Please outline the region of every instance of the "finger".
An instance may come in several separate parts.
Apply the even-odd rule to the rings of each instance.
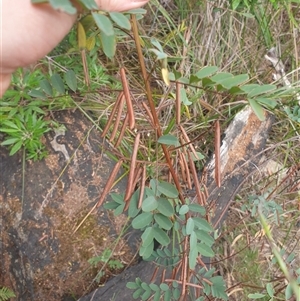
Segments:
[[[0,74],[0,97],[1,99],[4,93],[8,88],[10,84],[11,76],[11,74]]]
[[[146,4],[149,0],[97,0],[95,1],[100,9],[108,11],[124,11],[133,9],[138,8]]]
[[[51,51],[65,36],[68,33],[76,19],[76,15],[70,15],[56,11],[49,4],[41,4],[35,5],[31,4],[30,0],[12,0],[8,1],[3,1],[1,9],[3,13],[1,23],[1,39],[2,49],[0,61],[2,63],[0,73],[12,73],[16,68],[26,66],[41,58]]]

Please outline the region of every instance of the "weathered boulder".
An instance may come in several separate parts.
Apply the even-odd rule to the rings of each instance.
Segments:
[[[127,220],[124,215],[117,218],[101,207],[90,214],[79,229],[74,234],[74,229],[85,218],[92,207],[98,200],[115,162],[108,158],[109,147],[100,137],[99,132],[95,130],[93,124],[79,111],[74,112],[65,112],[55,113],[54,117],[58,122],[66,127],[66,131],[61,130],[48,134],[45,141],[49,154],[46,159],[36,162],[26,162],[23,169],[22,155],[8,156],[8,150],[3,147],[0,148],[0,173],[1,239],[1,272],[0,285],[11,288],[17,295],[17,300],[48,300],[62,300],[68,296],[72,296],[75,300],[100,285],[94,280],[98,276],[102,282],[120,271],[104,268],[102,276],[98,274],[101,264],[94,268],[87,262],[91,257],[98,256],[106,249],[111,250],[113,254],[112,258],[117,260],[125,266],[132,263],[138,246],[138,236],[131,232],[117,241]],[[125,188],[126,181],[122,180],[113,190],[122,192]]]

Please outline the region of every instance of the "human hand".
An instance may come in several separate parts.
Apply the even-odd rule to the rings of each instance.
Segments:
[[[3,0],[0,6],[1,25],[0,30],[1,43],[0,48],[0,98],[4,94],[5,90],[9,87],[11,75],[18,67],[23,67],[33,63],[47,54],[58,44],[71,29],[76,19],[77,15],[70,15],[56,11],[48,4],[41,4],[35,5],[31,4],[30,0]],[[147,3],[149,0],[95,0],[100,9],[108,11],[123,11],[139,7]]]

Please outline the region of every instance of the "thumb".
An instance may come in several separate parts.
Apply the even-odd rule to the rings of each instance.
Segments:
[[[4,93],[8,88],[10,84],[11,76],[11,74],[1,74],[0,72],[0,97],[1,99]]]

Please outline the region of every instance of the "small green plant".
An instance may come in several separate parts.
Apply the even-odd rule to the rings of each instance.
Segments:
[[[0,131],[8,134],[8,137],[3,141],[1,145],[11,145],[10,155],[13,155],[23,147],[26,149],[27,155],[27,159],[31,159],[36,160],[41,159],[46,156],[47,153],[44,146],[41,141],[41,137],[50,130],[49,122],[43,120],[42,116],[38,118],[35,113],[31,115],[27,113],[24,117],[20,114],[15,115],[13,119],[3,121]]]
[[[93,257],[88,260],[89,264],[94,267],[97,267],[99,263],[100,263],[105,266],[106,266],[111,270],[116,270],[124,268],[124,266],[119,260],[113,259],[112,258],[112,251],[109,249],[105,249],[101,255]],[[102,277],[106,274],[105,273],[103,270],[103,268],[101,268],[101,271],[97,273],[96,279],[94,279],[98,282],[100,281],[101,277]]]
[[[10,155],[14,154],[22,148],[24,148],[27,155],[27,159],[39,160],[45,157],[47,153],[41,139],[45,133],[49,132],[54,127],[60,126],[54,121],[45,120],[47,106],[51,106],[51,100],[49,103],[47,98],[62,95],[62,98],[67,97],[64,83],[61,77],[57,74],[51,75],[51,83],[40,75],[37,71],[32,74],[26,72],[18,83],[18,88],[14,90],[9,90],[0,105],[0,131],[7,135],[1,145],[11,146]],[[76,78],[73,71],[66,72],[65,81],[70,89],[76,90],[77,86]],[[32,87],[39,85],[40,89],[32,89]],[[38,75],[39,81],[36,80],[36,75]],[[63,106],[61,101],[60,106]]]
[[[298,105],[296,105],[292,107],[285,107],[284,110],[289,118],[293,121],[300,123],[300,106]]]
[[[274,200],[269,200],[268,198],[270,193],[268,192],[267,192],[260,196],[252,196],[254,195],[249,196],[249,205],[246,205],[242,206],[242,210],[249,209],[251,212],[251,216],[254,217],[258,217],[259,209],[260,209],[265,216],[268,216],[270,222],[274,221],[277,225],[280,224],[280,217],[282,217],[283,210],[282,206],[278,205]]]
[[[1,287],[0,290],[0,301],[6,301],[10,299],[11,298],[16,297],[16,296],[13,291],[6,287]]]

